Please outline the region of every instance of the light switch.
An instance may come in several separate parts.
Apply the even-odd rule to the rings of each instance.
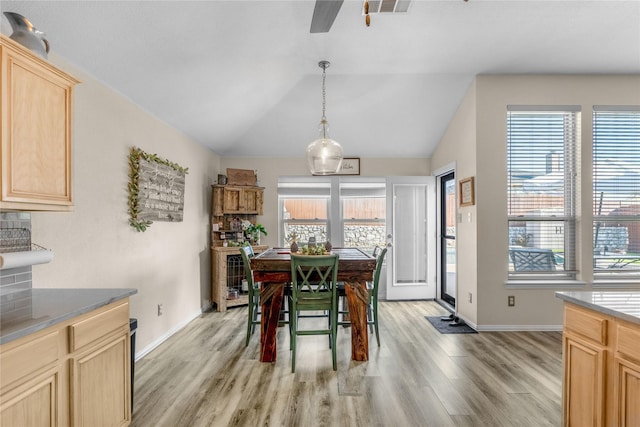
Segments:
[[[467,222],[470,223],[472,222],[472,214],[473,213],[469,212],[467,214]]]

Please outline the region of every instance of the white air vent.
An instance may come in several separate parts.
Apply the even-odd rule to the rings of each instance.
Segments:
[[[406,13],[411,3],[411,0],[369,0],[369,14],[382,13]]]

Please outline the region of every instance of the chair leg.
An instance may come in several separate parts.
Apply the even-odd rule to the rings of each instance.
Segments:
[[[250,338],[253,332],[253,328],[254,308],[253,301],[251,300],[248,305],[248,321],[247,330],[246,341],[245,346],[249,346]]]
[[[380,346],[379,330],[378,323],[378,307],[377,300],[374,300],[373,305],[373,323],[375,331],[376,339],[378,346],[379,348]]]
[[[292,361],[291,370],[292,373],[295,373],[296,349],[297,324],[297,313],[294,307],[292,320],[291,318],[290,322],[291,334],[290,338],[291,356]],[[290,312],[291,314],[291,307]]]
[[[331,342],[332,356],[333,370],[337,372],[337,351],[336,347],[337,339],[337,334],[338,314],[336,309],[331,312],[330,316],[332,319],[331,326],[330,330],[331,330],[330,336]]]

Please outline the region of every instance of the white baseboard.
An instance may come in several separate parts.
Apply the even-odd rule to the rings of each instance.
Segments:
[[[562,332],[564,326],[560,325],[481,325],[474,329],[481,332],[504,332],[529,331],[557,331]]]
[[[528,331],[562,331],[564,326],[560,325],[478,325],[472,322],[467,321],[463,316],[459,316],[466,324],[474,329],[479,332],[505,332]]]
[[[202,314],[202,311],[198,311],[190,316],[186,319],[176,325],[168,331],[163,335],[157,339],[140,351],[135,353],[135,361],[137,361],[149,353],[153,350],[160,345],[174,334],[183,328],[187,325],[193,320]]]

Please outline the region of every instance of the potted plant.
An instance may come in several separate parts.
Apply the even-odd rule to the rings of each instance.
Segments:
[[[245,230],[245,234],[249,239],[252,244],[260,244],[260,234],[268,235],[266,229],[260,224],[254,224],[249,221],[245,220],[241,222],[244,230]]]

